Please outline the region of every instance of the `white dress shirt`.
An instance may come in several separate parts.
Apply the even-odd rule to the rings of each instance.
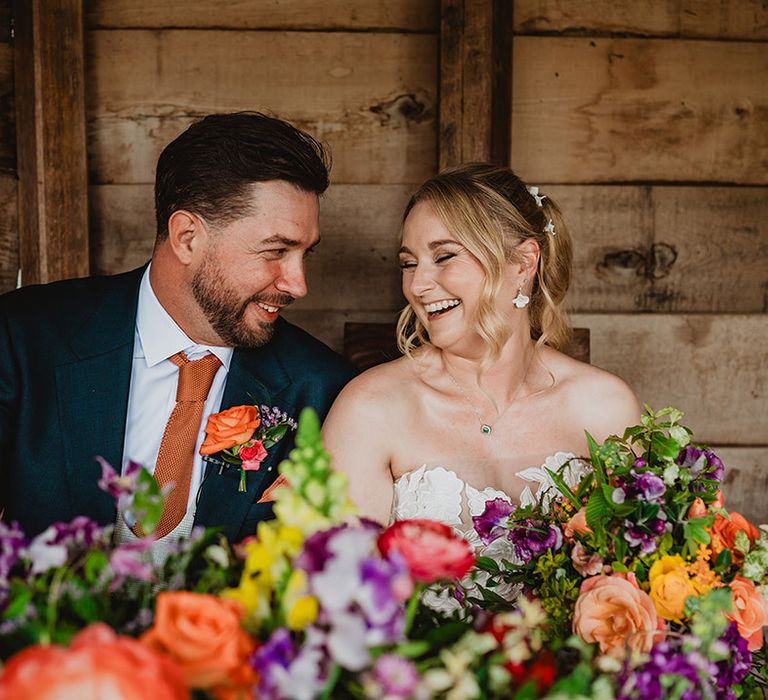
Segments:
[[[151,286],[148,266],[141,281],[139,293],[123,455],[123,472],[129,461],[136,461],[153,473],[162,437],[169,417],[175,405],[179,368],[168,358],[182,350],[191,361],[210,353],[216,355],[221,362],[206,400],[196,445],[187,506],[187,521],[193,519],[198,491],[201,484],[205,465],[198,451],[205,437],[204,430],[208,416],[219,411],[227,375],[233,354],[233,348],[195,344],[179,327],[159,302]]]

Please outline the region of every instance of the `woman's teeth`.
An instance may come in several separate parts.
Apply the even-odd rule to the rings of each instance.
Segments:
[[[459,305],[461,302],[457,299],[452,299],[450,300],[445,300],[432,303],[428,304],[425,304],[424,308],[428,314],[439,313]]]

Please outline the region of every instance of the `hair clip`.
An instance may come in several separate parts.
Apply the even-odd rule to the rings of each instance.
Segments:
[[[543,206],[542,202],[546,197],[546,195],[539,195],[539,188],[536,186],[526,186],[527,191],[532,195],[536,202],[536,205],[541,208]]]
[[[552,220],[550,218],[547,225],[543,229],[545,233],[548,233],[552,235],[556,235],[555,228]]]

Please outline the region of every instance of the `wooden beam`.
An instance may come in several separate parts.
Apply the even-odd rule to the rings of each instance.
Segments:
[[[464,162],[481,160],[501,164],[508,164],[511,114],[512,0],[441,0],[440,53],[439,165],[441,169]]]
[[[85,129],[83,9],[81,0],[15,0],[14,5],[15,37],[15,66],[20,255],[23,284],[40,283],[89,274],[86,141]]]

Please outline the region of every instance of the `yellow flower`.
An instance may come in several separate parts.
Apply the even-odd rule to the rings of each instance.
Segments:
[[[307,579],[306,572],[300,569],[294,569],[289,577],[283,597],[282,604],[288,627],[293,630],[299,630],[314,622],[318,612],[318,600],[307,593]]]
[[[319,530],[328,528],[335,524],[321,512],[312,506],[299,494],[295,492],[288,492],[275,504],[274,509],[276,517],[283,525],[296,528],[305,536],[313,534]]]
[[[649,595],[655,605],[658,615],[665,619],[680,622],[684,615],[684,603],[688,596],[697,595],[690,579],[686,564],[680,555],[667,555],[662,557],[654,563],[649,572],[650,591]]]
[[[315,621],[318,613],[318,600],[313,596],[305,595],[298,598],[290,608],[287,613],[286,618],[287,626],[292,630],[300,630],[304,628]]]

